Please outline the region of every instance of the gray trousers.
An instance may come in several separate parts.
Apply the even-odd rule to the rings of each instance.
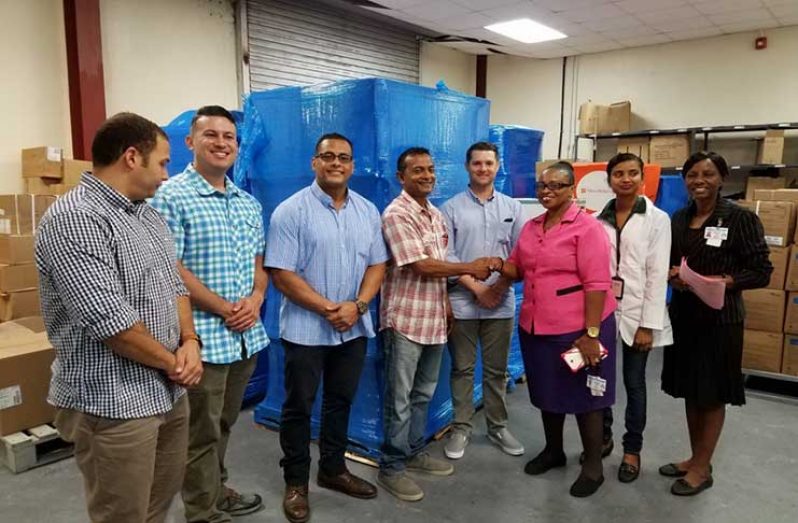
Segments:
[[[483,397],[486,420],[489,432],[495,432],[507,426],[507,412],[505,399],[507,362],[514,323],[513,318],[502,319],[456,320],[448,341],[452,364],[451,379],[451,389],[454,411],[453,428],[470,434],[473,428],[472,420],[475,410],[473,402],[475,369],[478,343],[482,350],[483,382]]]

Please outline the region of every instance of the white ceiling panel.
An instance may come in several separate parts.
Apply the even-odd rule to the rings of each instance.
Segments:
[[[798,0],[371,0],[389,9],[370,9],[439,34],[452,35],[452,40],[474,38],[492,42],[495,48],[508,54],[549,58],[700,38],[732,33],[753,31],[798,24]],[[483,29],[486,25],[525,17],[529,18],[565,33],[569,38],[548,43],[524,44]],[[446,42],[442,44],[475,54],[489,53],[488,46],[482,44]]]

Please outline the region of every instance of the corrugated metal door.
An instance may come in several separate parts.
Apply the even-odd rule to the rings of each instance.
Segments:
[[[278,0],[247,0],[247,19],[250,83],[251,90],[261,90],[275,87],[303,85],[345,79],[369,77],[385,77],[417,83],[419,75],[419,44],[415,34],[404,29],[349,12],[337,11],[334,7],[305,0],[286,1]]]

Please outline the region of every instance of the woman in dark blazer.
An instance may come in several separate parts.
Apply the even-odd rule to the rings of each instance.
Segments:
[[[726,160],[714,152],[700,152],[691,156],[684,165],[682,172],[691,202],[673,215],[670,282],[674,290],[670,309],[675,344],[665,349],[662,376],[662,389],[671,396],[684,399],[692,453],[688,460],[662,466],[659,470],[662,475],[677,478],[670,491],[675,495],[695,495],[713,485],[711,459],[723,427],[726,404],[743,405],[745,401],[743,380],[741,370],[744,310],[741,290],[765,287],[768,283],[772,267],[762,225],[756,214],[720,197],[722,183],[729,173]],[[720,310],[711,308],[699,299],[680,278],[679,268],[683,257],[692,270],[705,276],[721,278],[726,285],[724,304]]]

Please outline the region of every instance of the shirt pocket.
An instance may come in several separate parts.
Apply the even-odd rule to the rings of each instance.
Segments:
[[[495,225],[494,230],[494,236],[496,240],[500,245],[509,247],[512,243],[512,232],[514,223],[512,222],[502,221]]]
[[[264,250],[263,239],[263,225],[260,217],[247,217],[243,222],[243,230],[245,234],[245,239],[248,250],[251,253],[252,257],[262,254]]]

